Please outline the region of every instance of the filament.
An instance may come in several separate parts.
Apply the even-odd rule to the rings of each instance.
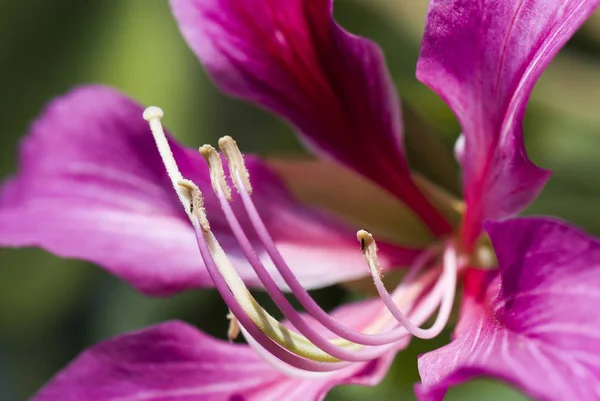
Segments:
[[[284,361],[290,363],[289,353],[282,353],[283,348],[301,359],[291,358],[291,365],[302,365],[302,369],[316,371],[326,371],[338,368],[336,363],[323,364],[322,362],[340,362],[306,343],[302,338],[282,325],[259,306],[234,270],[214,236],[212,232],[207,232],[202,229],[199,220],[194,212],[192,221],[195,231],[200,252],[205,263],[209,274],[221,296],[241,326],[245,328],[259,344]]]
[[[436,286],[441,285],[444,289],[444,294],[442,298],[438,315],[433,325],[427,329],[420,328],[407,318],[398,307],[386,289],[381,277],[381,270],[377,254],[377,246],[371,234],[361,229],[357,235],[363,246],[363,250],[370,272],[379,295],[382,300],[390,312],[399,323],[408,330],[410,334],[423,339],[430,339],[438,335],[446,325],[452,308],[455,293],[458,264],[456,250],[451,244],[447,246],[444,253],[443,273],[440,277]]]
[[[261,241],[267,252],[273,261],[275,266],[294,295],[309,314],[322,324],[329,330],[339,336],[353,342],[365,345],[380,345],[399,340],[407,334],[407,329],[401,328],[388,332],[374,334],[355,331],[341,324],[321,308],[308,293],[296,277],[277,249],[247,191],[241,188],[239,192],[251,222]],[[426,263],[428,259],[422,258]],[[431,256],[429,253],[423,256]]]
[[[389,348],[373,348],[366,350],[352,351],[338,347],[337,345],[354,348],[362,348],[357,344],[346,340],[344,333],[340,334],[341,339],[330,341],[317,332],[294,308],[285,297],[267,271],[250,243],[226,198],[221,189],[223,185],[215,185],[222,209],[228,222],[246,257],[270,296],[276,305],[297,330],[316,346],[334,357],[349,361],[364,361],[372,359],[382,354]],[[218,157],[215,150],[204,147],[204,157],[213,158]],[[407,335],[406,330],[397,330],[399,339]],[[392,343],[395,339],[384,344]],[[347,326],[343,327],[348,330]]]

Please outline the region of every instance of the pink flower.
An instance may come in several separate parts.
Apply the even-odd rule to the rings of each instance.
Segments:
[[[151,106],[144,113],[155,139],[141,117],[143,108],[111,89],[96,86],[78,89],[52,103],[34,125],[22,148],[20,173],[5,184],[0,197],[0,244],[7,246],[41,246],[60,255],[94,261],[146,293],[162,294],[214,284],[231,311],[231,337],[240,329],[251,346],[222,343],[182,323],[172,322],[112,339],[86,351],[39,392],[35,400],[319,400],[332,386],[344,383],[375,384],[382,377],[395,353],[407,346],[411,337],[432,338],[447,325],[459,280],[464,289],[460,320],[452,343],[419,359],[422,382],[416,389],[421,400],[440,400],[448,387],[482,374],[501,378],[540,400],[600,400],[600,325],[591,312],[600,291],[600,243],[564,223],[547,218],[503,220],[515,216],[537,196],[550,175],[528,161],[522,139],[522,122],[528,96],[544,68],[600,1],[482,1],[432,0],[416,75],[452,107],[464,130],[455,150],[463,171],[465,203],[459,206],[430,183],[410,172],[404,156],[399,105],[379,50],[372,42],[347,33],[333,21],[331,0],[171,0],[173,10],[186,40],[222,91],[257,103],[285,119],[316,154],[345,166],[395,197],[406,212],[407,231],[400,244],[376,240],[363,229],[357,234],[365,257],[359,254],[350,226],[328,214],[297,202],[270,167],[253,156],[242,156],[232,138],[224,137],[219,144],[227,159],[207,144],[199,152],[182,148],[163,132],[160,109]],[[379,298],[346,305],[329,314],[322,310],[305,290],[368,276],[374,281]],[[263,287],[288,319],[280,324],[253,299],[246,285]],[[390,295],[381,279],[382,273],[407,264],[412,267]],[[305,315],[295,311],[279,289],[289,290],[306,309]],[[419,327],[438,310],[434,324],[426,329]],[[354,194],[341,193],[340,202]],[[379,208],[377,201],[363,207]]]

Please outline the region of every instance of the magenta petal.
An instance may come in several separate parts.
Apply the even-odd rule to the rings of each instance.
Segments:
[[[247,346],[214,339],[186,324],[179,322],[168,322],[140,331],[124,335],[101,343],[84,352],[45,386],[32,400],[39,401],[106,401],[129,400],[193,401],[232,400],[260,401],[269,400],[310,401],[322,400],[331,387],[341,384],[375,385],[387,371],[393,357],[393,352],[372,362],[355,364],[328,377],[305,380],[287,377],[275,370]],[[372,302],[340,309],[335,315],[349,325],[358,329],[374,310]]]
[[[468,204],[467,224],[470,230],[479,232],[481,221],[488,219],[502,219],[518,213],[536,197],[551,174],[535,166],[527,158],[523,142],[522,122],[528,98],[537,79],[558,51],[600,3],[598,0],[517,0],[501,1],[431,0],[417,72],[418,78],[439,94],[451,107],[460,121],[466,140],[463,160],[465,197]]]
[[[404,155],[399,103],[379,48],[368,40],[352,35],[345,31],[332,19],[332,0],[289,0],[284,2],[233,0],[172,0],[171,5],[183,35],[219,87],[228,94],[254,102],[278,114],[295,126],[302,140],[318,153],[342,163],[377,183],[402,199],[427,221],[434,231],[449,230],[442,218],[429,206],[411,180]]]
[[[212,284],[202,263],[191,225],[176,197],[157,151],[147,124],[142,118],[143,108],[111,88],[91,86],[75,90],[51,103],[33,126],[21,147],[19,174],[7,182],[0,193],[0,247],[40,246],[61,256],[88,260],[98,264],[145,292],[156,294],[166,294],[184,289]],[[277,244],[302,283],[309,288],[365,276],[367,272],[353,231],[322,214],[306,208],[294,201],[274,174],[259,159],[248,156],[247,162],[255,187],[254,200]],[[184,149],[171,140],[174,154],[184,175],[192,179],[205,191],[206,205],[213,229],[232,259],[241,276],[252,285],[258,280],[239,250],[210,186],[206,163],[197,151]],[[387,246],[386,266],[409,262],[416,252]],[[237,198],[233,204],[241,208]]]
[[[0,195],[0,247],[40,246],[61,256],[88,260],[99,264],[144,291],[161,294],[190,287],[207,285],[211,283],[196,255],[193,233],[180,206],[173,197],[173,191],[145,121],[141,118],[142,108],[113,89],[99,86],[87,86],[75,90],[49,104],[31,128],[21,147],[19,173],[5,184]]]
[[[381,52],[376,45],[367,40],[348,34],[335,23],[331,15],[332,5],[330,0],[289,1],[278,5],[268,0],[249,1],[237,0],[173,0],[171,4],[184,36],[218,85],[226,92],[260,104],[283,116],[298,128],[303,138],[319,151],[371,177],[378,169],[371,164],[381,161],[391,176],[407,169],[402,148],[399,109],[395,93],[390,83]]]
[[[577,229],[562,222],[541,219],[521,219],[486,225],[496,251],[500,268],[500,276],[492,277],[480,295],[467,293],[461,319],[456,333],[457,337],[450,345],[424,355],[418,360],[423,384],[417,389],[421,400],[441,400],[447,388],[479,375],[492,376],[511,383],[536,399],[545,400],[600,400],[600,324],[596,312],[600,293],[600,242]]]

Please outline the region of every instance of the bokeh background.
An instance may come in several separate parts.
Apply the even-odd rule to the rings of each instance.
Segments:
[[[34,1],[1,1],[0,12],[0,179],[14,172],[16,150],[31,121],[49,99],[83,83],[97,82],[115,86],[143,103],[160,105],[167,112],[165,123],[180,140],[193,147],[227,134],[234,135],[244,150],[268,156],[286,155],[300,150],[290,130],[284,124],[247,104],[227,98],[217,92],[180,36],[165,0],[97,0],[89,3],[76,0]],[[192,291],[167,299],[148,299],[97,267],[84,262],[63,260],[38,249],[1,249],[0,254],[0,399],[7,401],[27,399],[82,349],[111,336],[168,319],[181,318],[223,338],[226,328],[225,307],[213,291]],[[595,234],[600,233],[600,16],[594,16],[547,70],[536,88],[526,117],[526,140],[531,157],[537,164],[556,171],[549,185],[528,213],[552,214],[573,221]],[[460,129],[451,113],[433,93],[415,80],[414,73],[427,3],[423,0],[337,0],[336,17],[349,30],[375,39],[384,49],[396,85],[407,106],[450,148]],[[443,343],[451,335],[446,331],[439,340],[426,342],[416,341],[398,357],[390,374],[375,390],[349,386],[332,391],[327,400],[395,399],[412,400],[412,384],[417,381],[416,356]],[[526,398],[505,385],[482,379],[450,391],[449,400],[520,400]],[[333,307],[349,295],[341,288],[319,290],[315,296],[326,306]],[[442,183],[451,188],[458,188],[457,178]],[[418,136],[422,127],[417,126],[409,131]],[[427,153],[412,160],[418,164]]]

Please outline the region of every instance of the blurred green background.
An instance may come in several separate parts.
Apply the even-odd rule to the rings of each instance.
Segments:
[[[115,86],[145,104],[159,104],[166,112],[165,123],[180,140],[193,147],[226,134],[234,135],[245,151],[269,155],[286,154],[299,148],[288,127],[250,105],[226,98],[216,91],[179,34],[165,0],[97,0],[89,3],[76,0],[25,1],[0,3],[0,89],[0,122],[0,178],[13,173],[18,142],[45,102],[79,84],[97,82]],[[198,325],[216,336],[224,337],[226,328],[225,309],[216,293],[195,291],[167,299],[147,299],[99,268],[83,262],[61,260],[38,249],[0,250],[0,400],[25,400],[81,350],[105,338],[167,319],[180,318]],[[531,157],[537,164],[556,171],[552,181],[528,213],[556,214],[600,235],[600,186],[597,179],[600,169],[600,17],[595,15],[548,69],[536,89],[526,118],[526,138]],[[435,95],[415,80],[414,73],[426,7],[425,0],[337,0],[336,17],[349,30],[376,39],[385,50],[394,80],[405,102],[440,135],[450,150],[459,129],[453,116]],[[450,336],[446,332],[439,341],[415,342],[397,360],[392,371],[376,390],[351,387],[335,389],[327,400],[395,399],[412,400],[412,384],[417,381],[416,355],[438,346]],[[448,400],[519,400],[525,397],[502,384],[483,380],[451,390]],[[331,308],[347,296],[339,287],[318,291],[315,297]]]

